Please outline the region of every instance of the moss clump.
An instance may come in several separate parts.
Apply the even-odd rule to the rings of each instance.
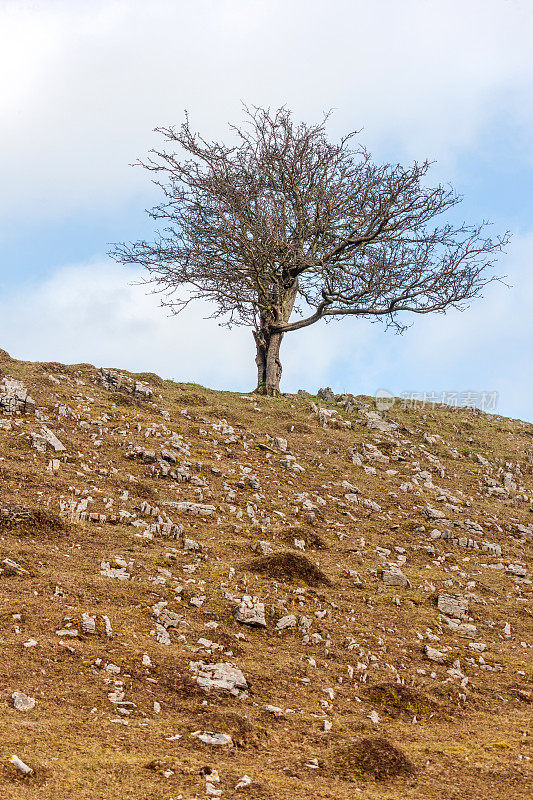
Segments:
[[[71,528],[58,514],[47,510],[37,509],[19,505],[0,506],[0,531],[9,531],[24,535],[53,534],[69,532]]]
[[[286,582],[293,582],[300,581],[310,586],[331,585],[330,579],[311,561],[302,555],[290,552],[283,552],[273,555],[260,557],[248,563],[245,567],[255,572],[267,575],[272,578]]]
[[[403,716],[411,719],[414,715],[420,720],[426,719],[438,710],[438,704],[423,694],[403,685],[392,683],[385,683],[369,687],[368,693],[369,699],[393,716]]]

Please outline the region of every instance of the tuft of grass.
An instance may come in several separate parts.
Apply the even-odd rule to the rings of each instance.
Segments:
[[[402,751],[383,737],[365,738],[354,744],[348,745],[336,751],[329,760],[330,771],[332,771],[344,779],[357,778],[368,776],[380,781],[403,775],[406,776],[415,774],[415,767]]]

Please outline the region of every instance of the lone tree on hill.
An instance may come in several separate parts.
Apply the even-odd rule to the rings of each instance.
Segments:
[[[187,116],[181,127],[156,128],[172,149],[152,150],[146,162],[136,162],[152,173],[165,198],[148,213],[163,224],[153,242],[117,243],[110,255],[120,263],[143,265],[149,274],[146,280],[167,296],[161,303],[177,313],[194,300],[202,298],[214,302],[216,317],[225,317],[225,324],[251,326],[255,340],[258,377],[257,391],[271,395],[278,393],[281,374],[280,347],[284,335],[326,319],[338,319],[347,315],[382,321],[401,332],[407,327],[398,320],[401,312],[424,314],[462,307],[495,277],[489,274],[496,256],[509,240],[508,232],[493,239],[484,236],[485,222],[479,225],[453,224],[439,219],[462,200],[452,189],[443,186],[429,187],[424,182],[431,163],[426,161],[407,166],[374,163],[364,147],[352,147],[353,131],[334,144],[327,139],[324,119],[319,125],[295,124],[288,109],[270,110],[246,108],[247,122],[243,127],[230,126],[236,141],[232,146],[206,140],[191,130]]]

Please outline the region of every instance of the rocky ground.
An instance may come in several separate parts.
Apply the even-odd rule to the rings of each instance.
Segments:
[[[379,414],[370,398],[303,393],[274,399],[207,390],[202,387],[81,365],[18,362],[0,350],[0,797],[161,800],[203,798],[457,798],[527,798],[532,788],[532,661],[531,558],[533,531],[533,425],[467,409],[395,407]]]

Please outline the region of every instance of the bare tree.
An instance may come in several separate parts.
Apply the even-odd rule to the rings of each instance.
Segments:
[[[278,392],[281,374],[280,347],[284,335],[325,319],[337,319],[347,315],[382,321],[401,332],[407,326],[399,320],[402,312],[425,314],[463,307],[495,277],[490,274],[496,255],[508,241],[508,232],[493,239],[484,236],[485,222],[479,225],[455,224],[440,218],[462,200],[449,186],[428,187],[424,181],[430,165],[427,161],[409,166],[373,163],[366,149],[351,144],[356,133],[350,133],[335,144],[326,139],[325,118],[319,125],[296,124],[285,107],[275,111],[246,108],[247,121],[243,127],[232,127],[234,145],[207,141],[191,130],[188,117],[180,127],[156,128],[172,149],[151,151],[147,161],[137,163],[156,175],[153,181],[162,189],[164,200],[148,213],[163,224],[154,241],[116,245],[110,255],[122,263],[143,265],[148,271],[147,280],[167,296],[162,302],[177,313],[193,300],[203,298],[214,302],[214,316],[224,317],[224,324],[251,326],[255,340],[258,377],[257,390],[272,396]]]

